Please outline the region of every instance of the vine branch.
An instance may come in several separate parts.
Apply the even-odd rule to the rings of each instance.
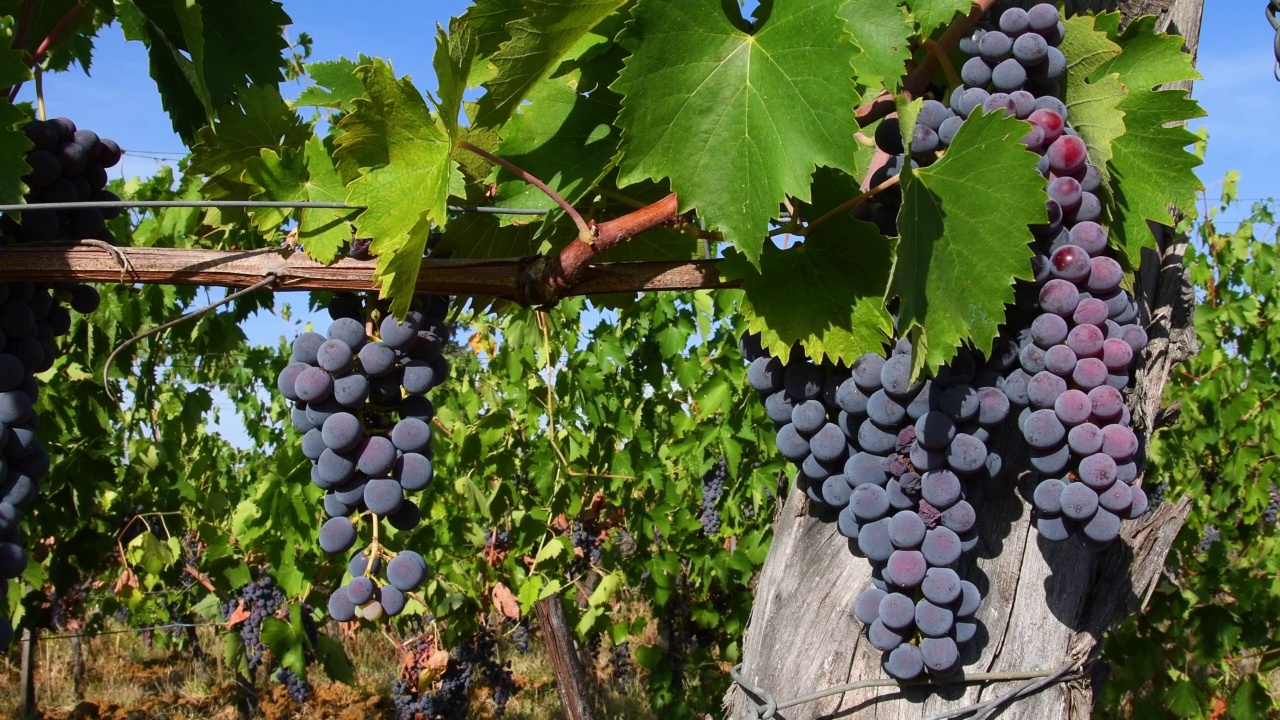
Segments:
[[[76,2],[55,25],[37,47],[34,53],[29,56],[27,60],[28,67],[34,70],[53,46],[73,25],[85,8],[83,2]],[[25,82],[25,81],[16,84],[9,89],[8,96],[10,102],[14,102]],[[24,34],[21,45],[25,45],[27,38]],[[18,47],[17,37],[13,47]],[[29,35],[30,22],[28,26],[26,35]],[[26,9],[24,6],[24,18]],[[18,33],[22,33],[21,27]]]
[[[562,197],[542,181],[527,171],[471,143],[464,141],[458,141],[457,146],[483,158],[506,169],[539,189],[562,208],[578,227],[580,240],[590,243],[594,235],[592,228],[583,218],[577,210]]]

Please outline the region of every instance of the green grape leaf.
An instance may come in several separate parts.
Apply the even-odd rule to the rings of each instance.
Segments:
[[[787,249],[778,249],[773,242],[766,243],[758,270],[739,253],[730,250],[719,267],[723,276],[743,279],[743,310],[748,322],[747,330],[760,333],[764,348],[786,362],[794,343],[799,341],[810,359],[850,363],[866,352],[880,352],[892,330],[892,320],[884,308],[883,300],[892,263],[892,241],[879,234],[875,226],[842,213],[815,229],[809,237]],[[805,216],[814,219],[860,193],[855,180],[837,171],[823,170],[815,174],[814,203]]]
[[[292,104],[296,107],[325,107],[348,112],[353,109],[353,101],[364,93],[363,86],[355,73],[357,67],[371,62],[368,57],[361,54],[356,62],[342,57],[336,60],[310,63],[306,65],[306,72],[316,84],[303,90]]]
[[[19,130],[14,129],[17,124],[27,119],[23,111],[4,100],[0,105],[0,203],[15,204],[24,202],[24,195],[28,188],[21,178],[32,171],[25,159],[26,152],[31,149],[33,143]]]
[[[283,80],[283,52],[288,47],[279,29],[292,22],[277,0],[200,0],[182,3],[167,3],[144,0],[120,0],[116,6],[127,39],[141,41],[147,46],[153,77],[161,94],[162,104],[169,113],[175,132],[187,143],[194,142],[196,131],[214,117],[218,107],[239,97],[246,89],[274,87]]]
[[[437,23],[436,48],[432,63],[437,77],[438,115],[452,136],[457,136],[464,91],[468,85],[468,77],[476,51],[477,45],[470,28],[463,19],[453,18],[448,33]]]
[[[619,134],[612,124],[618,113],[620,97],[606,87],[583,87],[583,70],[575,69],[567,73],[546,79],[534,86],[528,97],[529,104],[521,108],[498,132],[504,138],[498,150],[500,156],[534,175],[572,204],[582,198],[616,162]],[[506,170],[498,169],[495,178],[499,188],[493,204],[504,207],[559,208],[545,193]]]
[[[321,634],[317,638],[315,650],[317,660],[328,677],[333,681],[351,685],[355,682],[355,675],[353,667],[342,645],[327,635]]]
[[[509,119],[537,82],[558,65],[566,54],[594,27],[629,0],[526,0],[527,16],[514,19],[504,27],[511,36],[492,58],[495,75],[485,85],[487,92],[479,101],[477,124],[495,127]]]
[[[1096,166],[1105,179],[1115,140],[1126,132],[1125,113],[1119,108],[1129,92],[1115,73],[1102,73],[1097,70],[1120,53],[1122,49],[1099,26],[1104,28],[1113,20],[1110,13],[1098,16],[1078,15],[1067,19],[1064,39],[1059,47],[1068,60],[1066,89],[1063,98],[1068,108],[1068,121],[1086,143],[1091,163]]]
[[[715,0],[642,0],[633,10],[633,30],[644,38],[612,87],[624,96],[618,123],[624,134],[619,183],[625,185],[648,179],[669,178],[683,212],[695,207],[750,263],[759,263],[768,222],[788,195],[808,202],[810,179],[816,165],[851,170],[857,128],[851,109],[859,100],[851,76],[856,49],[837,18],[842,0],[777,3],[757,17],[759,28],[751,35]]]
[[[898,330],[902,336],[919,327],[917,350],[931,375],[952,358],[962,342],[969,341],[981,352],[988,353],[1005,317],[1005,305],[1014,301],[1013,281],[1031,278],[1030,224],[1045,223],[1044,180],[1036,169],[1038,156],[1020,143],[1030,124],[997,113],[976,113],[963,123],[946,155],[934,165],[903,174],[903,203],[898,222],[901,237],[893,269],[889,295],[900,298]]]
[[[486,83],[493,77],[494,69],[490,61],[501,45],[510,39],[511,35],[507,28],[507,24],[526,15],[526,11],[520,0],[476,0],[461,17],[471,26],[476,42],[476,53],[469,74],[469,87],[474,87]]]
[[[307,199],[303,187],[306,169],[304,156],[296,151],[286,151],[282,157],[276,150],[263,148],[258,157],[252,157],[245,161],[243,179],[260,189],[249,197],[253,200],[295,202]],[[285,208],[262,208],[248,210],[254,224],[262,233],[271,233],[285,223],[292,214],[292,210]]]
[[[450,156],[452,145],[448,134],[428,109],[420,93],[407,78],[397,80],[391,67],[377,58],[372,63],[356,70],[367,95],[355,101],[355,109],[340,121],[335,153],[340,163],[347,162],[366,171],[348,187],[347,204],[366,207],[355,222],[360,236],[372,239],[371,252],[379,257],[374,280],[380,284],[382,298],[391,297],[393,313],[401,317],[408,311],[431,225],[443,227],[447,221],[447,200],[454,181],[461,182],[461,174]]]
[[[298,238],[308,256],[319,262],[327,264],[335,260],[339,251],[351,238],[350,211],[306,208],[300,211]],[[346,191],[332,159],[320,138],[312,137],[306,144],[305,155],[308,178],[305,185],[307,200],[315,202],[345,202]]]
[[[930,36],[937,28],[950,24],[958,14],[968,12],[973,4],[972,0],[906,0],[906,4],[918,24],[921,36]]]
[[[1099,75],[1116,74],[1130,92],[1118,107],[1125,113],[1125,133],[1115,139],[1110,160],[1113,223],[1110,228],[1111,239],[1132,268],[1139,266],[1142,248],[1156,246],[1147,221],[1173,226],[1174,222],[1169,206],[1192,210],[1202,186],[1194,171],[1202,161],[1186,148],[1196,143],[1196,136],[1180,124],[1206,114],[1185,90],[1155,90],[1158,85],[1200,79],[1190,56],[1182,51],[1182,37],[1155,33],[1155,16],[1144,16],[1130,23],[1118,40],[1124,51],[1095,72]]]
[[[908,17],[896,0],[848,0],[840,9],[840,14],[859,51],[852,62],[856,80],[860,85],[875,90],[882,88],[894,93],[901,87],[906,61],[911,57],[910,42],[916,33]]]

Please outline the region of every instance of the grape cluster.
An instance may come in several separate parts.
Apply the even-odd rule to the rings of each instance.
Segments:
[[[497,645],[492,635],[487,629],[483,629],[468,641],[453,650],[450,654],[446,668],[429,691],[419,690],[420,677],[428,670],[427,661],[432,654],[432,643],[422,638],[411,639],[404,647],[409,656],[403,666],[400,677],[392,682],[392,698],[398,720],[465,717],[468,711],[471,687],[483,679],[490,686],[495,704],[494,717],[501,717],[515,691],[514,680],[509,667],[497,660]]]
[[[511,640],[516,651],[522,655],[529,653],[531,649],[532,629],[528,621],[523,620],[516,623],[516,626],[511,635]]]
[[[1270,487],[1269,492],[1269,502],[1263,513],[1262,518],[1263,523],[1268,525],[1275,524],[1280,517],[1280,487],[1273,483]]]
[[[613,677],[617,684],[616,688],[619,693],[626,696],[629,684],[634,680],[634,669],[632,663],[631,649],[628,640],[614,645],[609,656],[610,664]]]
[[[312,689],[309,683],[305,680],[301,678],[292,670],[286,667],[280,667],[275,674],[275,679],[284,685],[294,701],[299,703],[303,703],[309,700],[312,694]]]
[[[221,610],[223,616],[229,618],[241,607],[249,613],[248,617],[236,627],[242,640],[248,660],[248,666],[251,672],[261,664],[267,649],[261,638],[261,628],[264,620],[274,616],[285,607],[286,601],[284,594],[268,574],[242,587],[238,595],[222,605]]]
[[[702,497],[702,507],[700,517],[704,534],[710,537],[717,535],[720,531],[721,523],[720,515],[716,505],[723,491],[725,483],[728,477],[728,469],[723,455],[710,470],[703,475],[701,483]]]
[[[39,482],[50,470],[51,460],[38,438],[39,415],[34,410],[40,391],[34,374],[51,369],[55,360],[54,338],[66,334],[71,327],[71,316],[64,302],[80,313],[90,313],[97,309],[101,298],[93,287],[82,285],[63,285],[49,286],[24,282],[0,283],[0,605],[4,602],[8,580],[19,577],[26,568],[28,560],[20,527],[22,511],[30,507],[39,493]],[[7,619],[0,618],[0,648],[7,647],[12,639],[12,628]]]
[[[859,597],[855,613],[867,626],[872,645],[885,652],[885,669],[896,678],[911,679],[926,671],[945,676],[959,668],[959,645],[974,637],[980,596],[976,587],[963,578],[962,556],[977,546],[976,511],[966,498],[970,484],[996,476],[1001,470],[1001,458],[986,447],[991,433],[1009,415],[1010,403],[996,383],[1012,361],[1005,353],[988,362],[966,349],[933,379],[911,381],[912,345],[900,340],[889,355],[864,354],[848,369],[822,368],[802,357],[785,364],[763,352],[751,335],[743,342],[744,355],[752,361],[747,376],[777,426],[777,449],[798,467],[797,484],[815,504],[835,511],[837,528],[873,566],[872,586]]]
[[[21,129],[33,145],[24,158],[32,171],[23,178],[29,189],[25,199],[30,204],[50,203],[119,201],[118,197],[104,187],[108,184],[107,169],[116,165],[124,154],[118,144],[89,130],[79,130],[71,119],[56,118],[48,121],[32,120]],[[74,241],[84,239],[96,239],[114,244],[115,239],[104,223],[122,212],[117,208],[103,209],[89,208],[65,210],[28,210],[23,212],[20,219],[6,215],[0,223],[0,233],[18,242]]]
[[[426,296],[417,299],[403,322],[369,308],[354,294],[336,294],[328,307],[332,322],[324,335],[310,331],[299,336],[293,344],[291,360],[278,377],[278,390],[293,403],[292,423],[303,435],[302,451],[312,462],[311,480],[325,491],[324,508],[329,518],[320,529],[319,544],[328,553],[346,553],[356,544],[358,532],[353,515],[367,511],[377,523],[383,518],[395,529],[408,532],[422,521],[419,506],[406,495],[427,489],[433,479],[431,422],[436,410],[425,394],[448,378],[449,363],[442,353],[447,336],[448,297]],[[329,600],[330,614],[338,621],[354,620],[357,607],[366,619],[397,615],[404,609],[405,593],[418,588],[428,571],[422,556],[411,551],[393,555],[376,542],[350,557],[351,583],[336,590]],[[387,573],[386,583],[375,580],[385,560]]]
[[[1139,445],[1122,392],[1129,385],[1131,364],[1148,339],[1138,320],[1138,306],[1121,285],[1124,269],[1108,252],[1107,230],[1101,225],[1100,171],[1089,163],[1085,142],[1067,125],[1068,109],[1055,95],[1067,61],[1056,47],[1065,32],[1053,5],[1041,4],[1027,10],[1012,8],[999,15],[998,28],[978,29],[960,45],[970,57],[961,75],[966,85],[951,94],[952,109],[965,117],[980,105],[986,112],[1000,109],[1032,124],[1022,144],[1042,156],[1038,167],[1047,180],[1047,223],[1033,227],[1035,283],[1019,292],[1032,317],[1019,335],[1018,366],[1010,370],[1000,386],[1019,411],[1019,427],[1031,450],[1031,465],[1043,478],[1034,493],[1038,532],[1047,539],[1060,541],[1077,534],[1093,547],[1103,548],[1118,538],[1122,519],[1139,517],[1149,505],[1136,481]]]

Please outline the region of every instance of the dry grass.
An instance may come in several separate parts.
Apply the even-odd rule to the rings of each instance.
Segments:
[[[85,680],[82,700],[75,695],[71,642],[56,636],[42,638],[37,647],[36,695],[42,716],[48,720],[192,720],[196,718],[237,719],[235,677],[222,662],[221,641],[214,628],[199,628],[198,637],[205,656],[196,659],[191,652],[167,649],[158,642],[150,649],[137,634],[125,633],[84,639]],[[283,688],[259,671],[260,715],[269,720],[356,720],[394,717],[389,696],[391,679],[399,672],[401,656],[392,637],[369,627],[348,634],[331,625],[329,633],[343,644],[356,670],[356,682],[352,687],[330,682],[313,666],[314,698],[303,706],[293,702]],[[552,720],[564,717],[544,646],[536,636],[530,652],[521,656],[504,643],[501,651],[510,661],[519,691],[506,708],[510,720]],[[642,676],[634,679],[630,694],[619,694],[606,665],[607,647],[593,669],[599,694],[596,703],[600,716],[609,720],[644,720],[655,717],[647,705]],[[20,677],[17,642],[6,658],[0,683],[0,718],[16,717]],[[493,706],[487,690],[481,689],[473,699],[473,718],[492,718]]]

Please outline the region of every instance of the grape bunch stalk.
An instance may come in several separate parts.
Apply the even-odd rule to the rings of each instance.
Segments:
[[[425,490],[433,480],[431,423],[436,410],[425,394],[446,380],[450,367],[442,352],[448,335],[445,320],[449,305],[447,296],[419,296],[403,321],[366,304],[355,294],[336,294],[328,307],[332,321],[325,334],[305,332],[293,343],[291,361],[279,375],[278,390],[293,403],[292,422],[302,437],[302,453],[312,461],[311,481],[326,492],[323,506],[329,518],[319,529],[320,548],[332,554],[349,552],[356,544],[362,519],[371,527],[371,541],[349,557],[350,581],[333,592],[327,602],[331,618],[349,622],[358,616],[371,621],[403,612],[408,594],[420,588],[429,571],[423,555],[413,551],[391,552],[380,540],[381,519],[402,533],[414,529],[421,521],[421,509],[408,495]]]

